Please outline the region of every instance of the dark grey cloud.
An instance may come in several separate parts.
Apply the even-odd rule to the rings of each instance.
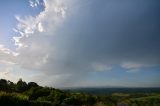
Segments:
[[[99,1],[95,0],[84,0],[78,2],[78,4],[73,6],[72,8],[68,8],[68,16],[66,20],[61,27],[59,27],[54,36],[50,38],[50,45],[57,49],[49,56],[48,63],[43,70],[49,70],[45,73],[54,74],[70,74],[69,78],[68,78],[60,83],[69,85],[73,85],[86,76],[95,69],[91,66],[94,64],[100,64],[109,66],[112,65],[119,65],[123,68],[130,69],[134,69],[152,66],[156,66],[160,64],[160,19],[160,2],[157,0],[140,0],[124,0],[120,1],[116,0],[103,0]],[[127,64],[125,63],[130,62]]]
[[[34,77],[36,81],[45,77],[47,81],[42,83],[46,85],[48,84],[53,85],[53,83],[57,86],[80,86],[77,84],[82,84],[86,76],[90,76],[93,71],[98,71],[111,70],[115,66],[121,66],[122,68],[136,70],[139,68],[154,66],[160,65],[160,19],[160,0],[102,0],[78,0],[74,1],[62,0],[61,2],[67,3],[67,9],[63,8],[66,7],[57,0],[53,1],[46,1],[45,4],[47,8],[40,15],[36,17],[30,17],[25,20],[19,19],[19,23],[20,31],[26,36],[15,37],[16,43],[23,46],[16,51],[20,53],[16,61],[21,68],[26,68],[32,70],[39,70],[40,74]],[[67,15],[64,21],[63,18]],[[33,31],[33,33],[29,33]]]
[[[60,29],[60,35],[68,37],[62,42],[66,42],[62,46],[67,49],[69,55],[75,59],[72,60],[78,59],[76,60],[92,61],[120,62],[127,61],[146,62],[150,64],[160,64],[160,58],[159,60],[160,54],[160,29],[159,31],[160,25],[160,20],[159,22],[160,14],[159,16],[160,8],[160,2],[156,0],[151,1],[149,0],[142,0],[140,1],[136,0],[134,1],[130,0],[128,1],[124,0],[120,1],[114,0],[115,1],[106,0],[98,1],[94,0],[86,5],[82,6],[77,9],[76,13],[72,14],[64,27]],[[82,4],[87,1],[81,1]],[[57,36],[60,37],[62,36]]]

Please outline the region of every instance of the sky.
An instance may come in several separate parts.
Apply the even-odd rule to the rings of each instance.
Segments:
[[[16,82],[21,78],[27,82],[34,81],[43,86],[50,86],[59,88],[64,87],[160,87],[160,13],[160,0],[79,0],[4,0],[0,2],[0,14],[1,12],[0,21],[0,78],[4,78]]]

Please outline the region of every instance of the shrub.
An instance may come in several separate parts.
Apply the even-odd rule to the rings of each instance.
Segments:
[[[0,106],[28,106],[29,104],[28,97],[27,96],[15,93],[10,93],[0,92]]]

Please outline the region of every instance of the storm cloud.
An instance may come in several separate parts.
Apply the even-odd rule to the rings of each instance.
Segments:
[[[88,76],[95,71],[112,71],[113,66],[119,66],[125,69],[129,70],[156,66],[160,66],[160,13],[160,1],[158,0],[112,0],[100,0],[102,1],[94,0],[68,0],[51,0],[49,1],[45,0],[44,4],[45,9],[36,17],[29,17],[25,19],[21,19],[20,17],[16,17],[19,23],[17,27],[16,31],[21,34],[19,37],[14,37],[15,42],[15,46],[18,46],[16,52],[20,54],[16,57],[18,58],[13,61],[17,64],[22,68],[36,70],[40,71],[43,75],[34,76],[33,79],[38,80],[44,77],[48,78],[48,82],[43,82],[43,84],[53,85],[60,86],[77,86],[78,82],[81,83],[82,79]]]
[[[104,0],[100,2],[95,0],[89,2],[85,4],[84,1],[79,2],[79,5],[84,4],[81,6],[74,7],[74,13],[70,14],[69,18],[57,32],[56,40],[55,38],[56,45],[60,45],[59,49],[63,51],[60,52],[67,57],[63,58],[61,63],[65,63],[61,65],[70,69],[70,67],[75,68],[74,70],[75,72],[80,71],[80,72],[85,71],[86,73],[86,68],[88,68],[94,64],[100,64],[108,66],[113,65],[119,65],[124,68],[129,69],[126,65],[122,65],[128,62],[132,65],[132,68],[141,68],[145,67],[156,66],[160,64],[159,53],[160,55],[160,41],[159,43],[160,37],[160,33],[159,29],[160,25],[159,17],[160,19],[159,10],[160,2],[158,1],[132,1],[131,0],[127,1],[108,1]],[[88,71],[92,71],[94,69],[88,69]]]

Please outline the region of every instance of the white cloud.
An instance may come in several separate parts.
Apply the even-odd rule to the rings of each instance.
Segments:
[[[34,8],[35,7],[39,7],[37,6],[44,4],[39,0],[29,0],[30,6]]]
[[[67,74],[58,72],[60,70],[57,69],[52,67],[52,64],[55,64],[55,60],[48,61],[49,58],[53,58],[58,59],[58,57],[53,57],[57,55],[53,55],[59,53],[59,51],[55,51],[56,45],[52,45],[53,41],[50,39],[54,39],[54,36],[58,36],[54,33],[58,27],[63,21],[65,18],[66,8],[64,4],[63,0],[46,0],[43,2],[44,7],[45,7],[43,11],[35,17],[31,16],[25,16],[25,18],[21,18],[20,16],[16,15],[15,17],[18,22],[18,23],[17,27],[12,30],[19,34],[19,36],[14,36],[13,39],[14,42],[16,47],[17,45],[16,52],[11,51],[11,50],[6,48],[2,45],[0,45],[0,58],[2,64],[2,62],[6,64],[7,64],[11,67],[15,67],[14,65],[21,67],[22,71],[23,69],[32,70],[39,70],[41,74],[43,72],[43,76],[47,74],[52,80],[51,79],[51,83],[55,78],[57,79],[58,77],[59,81],[57,82],[64,82],[60,80],[60,76],[64,77],[62,79],[68,76]],[[29,0],[30,4],[33,8],[40,4],[40,0],[36,0],[34,3],[33,0]],[[8,78],[10,74],[6,75],[3,73],[8,73],[7,71],[3,71],[2,73],[5,78]],[[50,77],[50,76],[54,75],[48,75],[47,73],[58,73],[56,72],[60,73],[55,75],[54,76],[54,78]],[[43,82],[43,84],[45,83],[47,82]],[[31,78],[34,79],[34,77]]]
[[[9,49],[4,47],[4,45],[0,45],[0,51],[1,55],[4,54],[8,55],[17,56],[19,54],[15,52],[14,52]]]
[[[0,77],[4,79],[11,80],[14,82],[16,82],[20,77],[15,73],[13,73],[14,68],[16,64],[8,61],[4,61],[0,59]]]
[[[11,50],[7,48],[6,49],[4,45],[0,45],[0,63],[7,64],[11,64],[9,65],[15,64],[17,56],[20,54],[16,52],[14,52]]]
[[[44,31],[43,27],[41,23],[40,24],[39,22],[38,27],[39,32],[43,32]]]
[[[130,62],[125,62],[127,63],[123,63],[122,66],[123,68],[130,69],[140,68],[144,66],[143,64],[134,63]]]
[[[121,67],[128,70],[126,71],[129,72],[135,72],[139,71],[143,68],[150,67],[153,65],[149,64],[145,64],[134,62],[125,62],[121,64]]]
[[[4,71],[2,72],[0,72],[0,75],[3,76],[7,76],[5,75],[9,74],[10,70],[10,68],[5,68],[7,69],[0,69]]]
[[[122,21],[116,18],[119,14],[115,11],[115,5],[113,6],[114,3],[109,4],[110,6],[106,8],[105,1],[102,2],[94,1],[94,3],[90,0],[86,6],[86,2],[82,1],[75,2],[75,0],[45,0],[42,2],[39,0],[29,0],[31,7],[36,7],[42,3],[45,8],[36,16],[25,16],[25,18],[22,18],[18,15],[14,16],[18,22],[17,28],[12,29],[20,35],[12,37],[16,47],[15,52],[0,45],[0,59],[3,64],[7,64],[12,67],[16,66],[20,67],[19,72],[21,75],[25,72],[31,71],[31,74],[28,74],[29,80],[37,81],[37,82],[41,81],[41,84],[46,84],[58,86],[67,86],[78,85],[78,82],[93,71],[107,71],[112,70],[111,64],[116,64],[122,63],[121,66],[126,69],[130,71],[134,71],[146,66],[144,62],[146,58],[146,60],[150,60],[153,55],[148,59],[148,55],[144,56],[145,59],[139,60],[137,59],[138,62],[123,62],[136,59],[134,51],[135,49],[129,46],[125,43],[128,39],[124,41],[118,38],[122,35],[126,35],[126,30],[127,28],[123,26],[124,24],[117,25],[117,23],[123,23],[123,19]],[[112,21],[110,19],[111,15],[115,16]],[[115,28],[120,30],[116,32]],[[45,77],[46,81],[42,81]],[[133,18],[131,14],[130,16],[132,17],[129,21]],[[121,7],[127,7],[125,6],[120,6]],[[110,22],[113,22],[112,25]],[[116,24],[113,20],[115,20]],[[157,59],[153,59],[153,61]],[[23,71],[26,69],[27,71]],[[35,72],[39,74],[35,74]],[[12,76],[14,75],[12,72]]]
[[[0,63],[8,65],[15,65],[15,63],[11,62],[12,61],[0,60]]]
[[[112,67],[105,64],[95,63],[93,63],[92,66],[94,70],[99,71],[108,71],[112,70]]]

